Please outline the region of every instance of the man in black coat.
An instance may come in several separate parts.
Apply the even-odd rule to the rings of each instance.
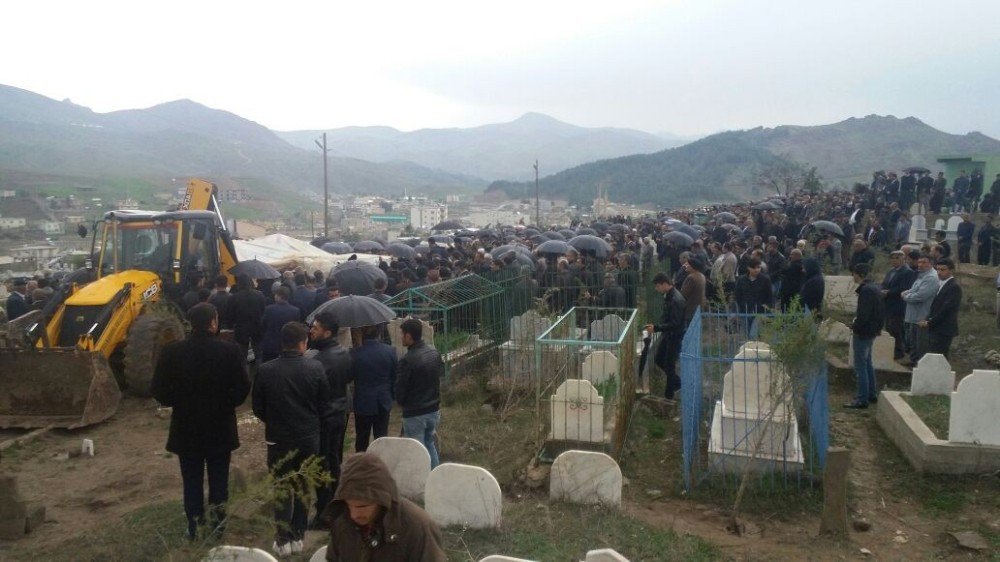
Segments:
[[[433,346],[422,340],[422,325],[420,321],[410,318],[401,324],[402,342],[407,348],[407,353],[399,360],[397,381],[395,387],[395,398],[402,410],[403,436],[415,439],[423,443],[430,456],[432,469],[440,463],[435,441],[436,432],[440,419],[440,381],[444,374],[444,364],[440,353]]]
[[[217,339],[218,317],[216,309],[211,304],[201,303],[192,307],[187,314],[193,333],[185,340],[171,343],[164,347],[159,356],[152,381],[152,394],[162,405],[172,407],[170,428],[166,449],[178,456],[181,468],[185,512],[187,516],[189,537],[194,538],[198,527],[206,522],[203,487],[203,476],[207,466],[211,531],[220,532],[216,527],[225,521],[225,504],[228,499],[228,483],[231,452],[239,447],[235,408],[244,402],[250,389],[244,354],[238,345]]]
[[[13,281],[13,289],[6,302],[7,321],[11,321],[27,313],[30,309],[26,296],[27,288],[27,283],[25,279],[20,278]]]
[[[322,364],[317,360],[303,357],[307,347],[308,328],[300,322],[291,321],[280,329],[281,356],[260,366],[252,392],[253,413],[265,424],[265,439],[267,443],[267,466],[279,477],[299,469],[307,459],[319,454],[322,428],[331,416],[329,383]],[[278,555],[301,552],[303,548],[302,543],[308,520],[308,508],[298,494],[283,499],[274,511],[277,531],[274,549]]]
[[[287,323],[300,321],[301,315],[300,309],[289,303],[291,292],[285,285],[276,289],[274,294],[275,302],[265,307],[262,322],[262,334],[261,341],[262,361],[266,362],[278,357],[282,353],[281,340],[281,331]]]
[[[675,393],[681,388],[681,380],[677,372],[677,364],[686,327],[685,316],[685,299],[675,288],[673,282],[667,274],[660,272],[655,275],[653,279],[654,289],[663,296],[663,304],[660,322],[656,324],[646,324],[645,329],[650,335],[657,331],[663,334],[654,356],[654,363],[664,371],[667,379],[665,393],[666,398],[673,400]]]
[[[962,290],[954,276],[954,262],[946,258],[938,261],[935,266],[939,278],[941,282],[937,294],[932,301],[930,311],[927,319],[917,323],[921,327],[928,329],[928,353],[937,353],[948,357],[952,340],[958,333],[958,314],[962,299]]]
[[[266,298],[263,293],[255,288],[251,279],[246,274],[242,274],[237,277],[237,289],[226,302],[226,308],[222,311],[223,326],[234,330],[234,339],[242,348],[245,358],[248,350],[252,345],[257,363],[261,360],[260,344],[262,335],[262,320],[266,304]]]
[[[902,298],[902,292],[911,289],[917,274],[905,264],[905,257],[903,251],[895,250],[890,255],[891,268],[886,274],[881,285],[881,293],[885,302],[885,329],[894,339],[894,360],[901,360],[905,355],[906,349],[903,326],[906,309],[906,304]]]
[[[330,417],[321,429],[320,444],[320,455],[324,457],[328,470],[334,479],[334,487],[339,479],[348,412],[347,385],[353,381],[352,362],[349,350],[339,344],[337,337],[339,330],[339,323],[331,311],[321,311],[315,315],[309,329],[311,351],[306,353],[323,365],[329,386]],[[325,486],[317,491],[317,515],[322,512],[333,497],[333,488]],[[317,518],[312,526],[316,528],[319,523]]]
[[[862,409],[867,408],[869,403],[877,402],[877,386],[872,356],[873,342],[882,330],[885,318],[884,300],[879,287],[869,279],[871,268],[867,263],[858,263],[852,270],[854,280],[859,286],[856,292],[858,296],[856,315],[851,326],[854,369],[857,380],[857,392],[854,401],[843,406],[847,408]]]

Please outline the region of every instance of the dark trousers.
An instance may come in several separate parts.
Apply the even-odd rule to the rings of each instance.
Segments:
[[[276,542],[280,545],[293,541],[303,539],[308,523],[308,508],[299,494],[289,493],[279,501],[274,510],[274,517],[276,524]],[[305,460],[319,453],[319,435],[311,439],[303,440],[298,443],[267,445],[267,466],[278,477],[297,471]]]
[[[207,466],[210,518],[209,523],[213,532],[221,532],[225,524],[225,505],[228,500],[228,486],[231,452],[227,450],[202,453],[187,453],[178,455],[183,483],[183,503],[188,522],[188,535],[193,539],[196,535],[198,526],[205,524],[204,479]]]
[[[666,380],[665,397],[672,400],[675,394],[681,388],[681,380],[677,372],[677,367],[681,348],[682,338],[671,337],[664,333],[663,338],[658,347],[656,355],[654,360],[657,366],[663,370],[666,376]]]
[[[947,359],[949,356],[949,351],[953,336],[945,336],[931,332],[928,332],[928,344],[927,353],[935,353],[944,355]]]
[[[885,325],[886,330],[894,339],[894,344],[893,359],[901,359],[905,354],[905,340],[903,328],[904,326],[904,316],[886,316]]]
[[[365,452],[373,434],[375,439],[387,436],[389,419],[389,411],[384,411],[380,406],[379,413],[371,415],[360,415],[356,411],[354,415],[355,419],[356,439],[355,448],[356,452]]]
[[[980,265],[990,265],[991,259],[991,243],[984,244],[980,244],[977,250],[977,263]]]
[[[321,435],[320,446],[320,454],[325,460],[325,465],[334,480],[331,485],[321,487],[317,490],[316,511],[318,516],[332,500],[333,494],[340,477],[340,468],[343,457],[343,449],[347,424],[347,415],[345,411],[335,415],[324,427]]]
[[[959,259],[960,263],[971,263],[971,242],[969,243],[958,243],[958,251]]]

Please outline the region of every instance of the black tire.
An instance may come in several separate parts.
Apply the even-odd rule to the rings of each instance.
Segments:
[[[129,395],[146,398],[151,396],[151,384],[154,371],[161,349],[168,343],[184,338],[184,327],[178,319],[170,315],[144,314],[137,317],[128,333],[124,354],[124,374],[126,389]]]

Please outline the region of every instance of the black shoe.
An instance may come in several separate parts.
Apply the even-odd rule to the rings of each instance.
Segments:
[[[878,397],[876,396],[868,398],[868,403],[871,404],[876,404],[878,401]]]
[[[844,408],[851,409],[867,409],[868,405],[869,404],[857,402],[848,403],[843,405]]]

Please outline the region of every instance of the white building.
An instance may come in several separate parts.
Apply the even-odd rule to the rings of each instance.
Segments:
[[[447,219],[448,213],[448,205],[426,204],[421,205],[415,205],[410,208],[410,224],[414,229],[423,230],[428,230],[435,225]]]
[[[64,231],[64,225],[61,221],[45,220],[39,220],[31,222],[33,227],[43,231],[45,234],[50,235],[62,234]]]
[[[26,219],[22,217],[0,217],[0,230],[9,230],[14,229],[25,228],[27,223]]]

